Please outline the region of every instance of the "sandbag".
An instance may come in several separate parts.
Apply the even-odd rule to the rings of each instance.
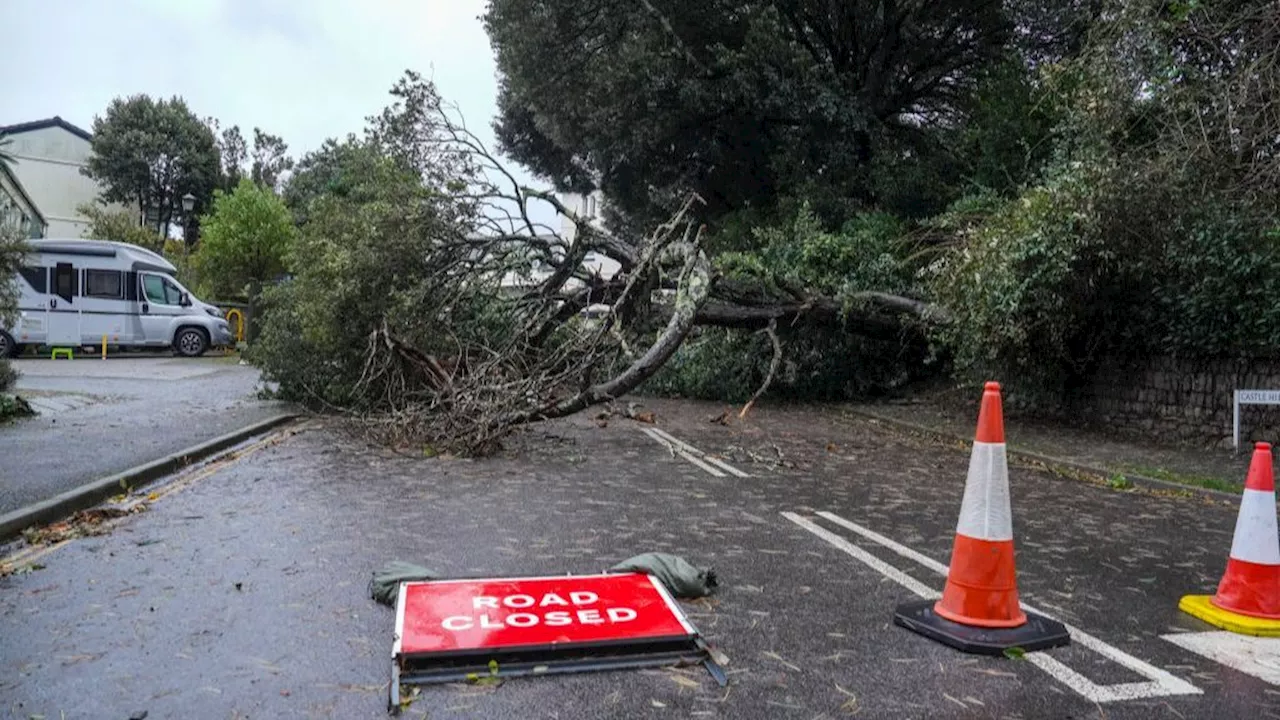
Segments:
[[[628,559],[610,568],[609,572],[643,572],[656,576],[671,594],[679,598],[697,598],[711,595],[719,584],[714,570],[697,568],[682,558],[677,556],[665,553],[645,553]]]
[[[430,569],[410,563],[401,561],[391,561],[374,573],[369,585],[369,592],[374,600],[387,606],[394,607],[398,597],[399,587],[402,582],[430,581],[441,577],[440,573]]]

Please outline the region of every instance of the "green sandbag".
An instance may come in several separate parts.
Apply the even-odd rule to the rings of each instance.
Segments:
[[[677,598],[697,598],[710,595],[719,584],[715,572],[710,569],[699,569],[678,556],[664,553],[646,553],[633,557],[610,568],[610,572],[641,572],[653,575]]]
[[[394,607],[398,599],[399,587],[402,582],[428,581],[438,579],[441,575],[435,571],[424,567],[401,561],[391,561],[374,573],[369,585],[369,590],[372,598],[376,601],[387,606]]]

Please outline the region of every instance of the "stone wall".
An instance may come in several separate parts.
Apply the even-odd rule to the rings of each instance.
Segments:
[[[1098,371],[1090,385],[1074,392],[1068,412],[1083,423],[1121,434],[1146,437],[1172,443],[1222,447],[1231,446],[1234,390],[1280,390],[1280,361],[1272,359],[1185,359],[1160,356],[1140,363],[1107,363]],[[1241,408],[1241,445],[1262,440],[1280,444],[1280,406],[1246,405]]]

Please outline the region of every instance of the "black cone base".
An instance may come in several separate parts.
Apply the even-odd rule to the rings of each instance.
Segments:
[[[1064,624],[1027,611],[1027,622],[1016,628],[987,628],[964,625],[953,622],[938,615],[933,610],[936,600],[903,603],[895,609],[894,618],[895,624],[966,653],[997,656],[1005,654],[1006,650],[1017,648],[1027,652],[1068,645],[1071,641]]]

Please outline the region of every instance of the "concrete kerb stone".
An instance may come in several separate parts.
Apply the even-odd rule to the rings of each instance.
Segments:
[[[95,505],[112,496],[144,486],[189,465],[240,443],[249,438],[275,428],[299,417],[296,413],[285,413],[267,419],[205,442],[122,472],[90,482],[46,500],[17,509],[0,517],[0,543],[14,538],[27,528],[55,521]]]
[[[1007,445],[1007,452],[1010,457],[1019,457],[1052,466],[1061,467],[1105,478],[1119,473],[1136,486],[1147,489],[1184,491],[1207,499],[1218,501],[1226,500],[1238,502],[1239,494],[1163,480],[1125,471],[1110,470],[1102,467],[1056,457]],[[946,441],[969,443],[972,438],[920,424],[887,416],[860,408],[845,407],[843,411],[888,425],[933,436]]]

